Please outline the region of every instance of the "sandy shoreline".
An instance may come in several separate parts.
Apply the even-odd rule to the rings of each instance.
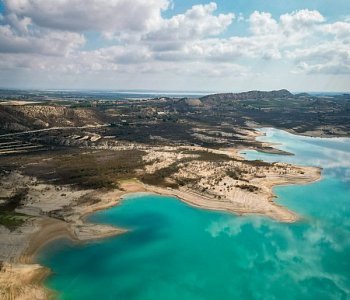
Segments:
[[[112,226],[88,223],[83,220],[90,214],[119,204],[121,197],[127,194],[138,192],[145,191],[139,184],[130,181],[122,184],[124,191],[118,190],[104,193],[100,192],[94,192],[88,196],[95,197],[99,197],[100,201],[96,204],[90,205],[79,210],[77,219],[74,224],[48,217],[37,218],[29,225],[33,227],[32,232],[28,233],[21,243],[24,244],[24,250],[17,253],[12,253],[9,261],[3,264],[0,273],[0,299],[45,299],[52,298],[53,292],[48,290],[43,286],[43,282],[47,276],[51,274],[50,270],[36,263],[35,258],[42,247],[55,240],[61,238],[67,238],[74,242],[81,242],[104,238],[124,233],[126,230]]]
[[[148,192],[150,192],[162,195],[172,196],[192,206],[207,210],[224,211],[239,215],[263,215],[284,223],[292,223],[299,220],[299,216],[294,212],[274,201],[276,197],[271,188],[278,186],[298,184],[300,185],[315,182],[321,179],[321,171],[317,168],[312,168],[313,172],[309,176],[305,176],[305,179],[295,178],[277,178],[274,180],[263,181],[268,191],[264,198],[260,197],[261,201],[265,202],[263,206],[254,210],[250,207],[241,206],[234,202],[228,201],[218,201],[213,198],[202,195],[196,192],[183,189],[178,190],[167,188],[158,187],[145,185]]]
[[[273,201],[275,197],[271,188],[278,185],[301,184],[310,183],[320,179],[320,168],[301,167],[306,174],[300,177],[281,175],[274,178],[269,177],[256,179],[255,183],[262,187],[262,191],[251,196],[238,191],[236,197],[244,197],[240,202],[235,199],[222,201],[185,188],[174,189],[158,187],[144,184],[136,180],[121,181],[121,189],[104,192],[100,191],[90,191],[85,195],[78,194],[79,197],[86,197],[99,200],[95,203],[84,205],[75,205],[65,221],[47,217],[36,217],[31,225],[35,227],[31,233],[25,235],[23,250],[18,252],[9,262],[4,264],[0,272],[0,299],[43,299],[52,298],[53,293],[45,288],[43,284],[44,279],[50,274],[50,270],[35,263],[35,257],[43,246],[56,239],[63,237],[68,238],[75,242],[81,242],[121,234],[126,230],[105,225],[93,224],[84,221],[89,214],[120,204],[122,198],[129,194],[141,192],[153,193],[163,195],[173,196],[190,205],[204,209],[226,211],[240,215],[255,214],[267,216],[282,222],[294,222],[298,220],[297,214],[278,204]],[[251,202],[251,197],[259,201],[260,205],[255,207],[256,202]]]

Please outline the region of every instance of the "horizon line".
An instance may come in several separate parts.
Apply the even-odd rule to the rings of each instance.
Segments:
[[[350,90],[348,91],[329,91],[298,91],[290,90],[285,88],[265,90],[258,89],[240,90],[225,90],[217,91],[195,90],[164,90],[142,89],[107,89],[95,88],[97,89],[89,88],[25,88],[3,87],[0,86],[0,91],[8,90],[13,91],[30,91],[53,92],[100,92],[119,93],[150,94],[208,94],[231,93],[240,93],[252,91],[263,91],[269,92],[274,91],[287,90],[293,94],[306,93],[310,93],[314,94],[321,93],[344,94],[349,94]]]

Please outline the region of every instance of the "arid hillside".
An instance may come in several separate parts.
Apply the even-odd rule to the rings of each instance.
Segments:
[[[101,118],[97,112],[93,110],[84,108],[74,108],[62,106],[50,105],[0,105],[0,130],[5,133],[10,132],[22,131],[36,129],[40,129],[52,127],[64,127],[77,126],[96,125],[103,124]]]

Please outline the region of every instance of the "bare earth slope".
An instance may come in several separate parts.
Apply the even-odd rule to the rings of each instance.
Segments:
[[[8,105],[10,106],[0,105],[0,129],[9,131],[7,132],[16,131],[23,131],[33,129],[38,129],[52,127],[62,127],[90,125],[94,125],[103,124],[99,117],[97,112],[90,109],[81,108],[77,109],[61,106],[39,105]]]

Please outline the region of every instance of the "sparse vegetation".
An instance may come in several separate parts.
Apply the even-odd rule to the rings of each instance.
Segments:
[[[25,197],[27,193],[27,189],[22,189],[18,191],[14,194],[14,195],[8,198],[4,199],[4,204],[0,206],[0,225],[2,225],[12,231],[13,230],[22,225],[28,217],[22,214],[18,213],[15,212],[15,209],[19,206],[21,202]]]
[[[145,183],[148,184],[158,186],[163,186],[167,187],[176,188],[179,186],[179,183],[174,181],[174,182],[167,180],[170,176],[174,174],[179,170],[179,165],[176,163],[174,163],[169,166],[158,170],[154,173],[150,174],[146,174],[142,175],[140,179]]]
[[[242,185],[237,185],[235,186],[241,189],[246,190],[253,193],[258,191],[259,189],[259,188],[253,185],[247,184],[240,184]]]
[[[272,164],[271,163],[260,160],[247,160],[243,162],[247,165],[248,165],[256,167],[268,167],[274,165]]]
[[[227,173],[226,171],[227,176],[228,176],[235,180],[242,180],[241,176],[241,172],[240,170],[236,168],[237,169],[233,169],[227,170]]]
[[[67,151],[56,151],[46,155],[39,154],[28,155],[20,160],[16,159],[7,159],[5,168],[9,169],[21,166],[24,173],[30,176],[34,176],[42,180],[57,184],[70,184],[78,188],[92,189],[105,188],[109,189],[118,187],[118,180],[127,179],[137,176],[137,170],[143,167],[145,163],[142,159],[144,152],[139,150],[122,150],[118,151],[100,150],[92,150],[82,151],[81,149],[73,150]]]
[[[0,211],[0,225],[2,225],[9,229],[11,231],[12,231],[21,226],[28,218],[26,215],[18,213],[11,211]]]

